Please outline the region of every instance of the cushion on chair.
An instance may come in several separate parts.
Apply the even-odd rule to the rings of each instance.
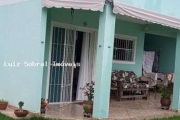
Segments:
[[[141,79],[141,81],[147,81],[150,87],[152,87],[156,85],[157,83],[157,81],[150,78],[150,77],[143,76],[139,79]]]
[[[123,82],[122,83],[122,87],[126,89],[127,88],[147,88],[149,87],[148,84],[142,83],[138,83],[140,80],[137,76],[133,71],[127,71],[119,70],[121,71],[115,70],[113,71],[112,72],[112,80],[113,82],[111,82],[111,87],[113,83],[115,85],[117,86],[117,82],[116,85],[114,82],[119,81]]]
[[[111,88],[117,88],[117,82],[115,80],[111,80]]]

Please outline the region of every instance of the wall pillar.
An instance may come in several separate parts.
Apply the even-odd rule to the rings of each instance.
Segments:
[[[173,94],[173,98],[172,109],[175,110],[179,111],[180,109],[180,75],[179,77],[180,71],[180,31],[178,31],[177,36],[176,43],[176,47],[175,62],[175,76],[174,83]]]
[[[108,118],[109,110],[110,89],[111,77],[112,63],[113,55],[114,39],[115,25],[116,15],[112,13],[112,5],[108,4],[106,6],[105,4],[104,12],[100,14],[99,25],[98,36],[97,55],[96,62],[95,85],[95,89],[94,102],[93,117],[98,119],[107,118]]]

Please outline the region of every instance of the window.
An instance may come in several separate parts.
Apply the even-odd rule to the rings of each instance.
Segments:
[[[136,39],[132,38],[125,37],[121,38],[123,37],[116,37],[114,41],[114,49],[113,58],[114,62],[121,62],[134,63],[135,61],[135,53]]]

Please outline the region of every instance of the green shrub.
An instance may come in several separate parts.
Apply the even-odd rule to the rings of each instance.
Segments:
[[[52,120],[52,119],[40,117],[33,117],[29,119],[27,120]]]
[[[17,104],[19,105],[19,109],[22,110],[23,105],[24,107],[24,103],[25,102],[21,101]]]
[[[31,118],[17,119],[18,120],[53,120],[53,119],[41,117],[31,117]],[[0,113],[0,120],[16,120],[12,118]],[[56,118],[56,120],[57,120],[57,119]],[[59,120],[60,120],[60,119],[59,118]]]
[[[169,99],[171,97],[170,90],[165,86],[161,84],[158,85],[158,86],[160,90],[162,98]]]
[[[0,113],[0,120],[14,120],[14,119],[4,115]]]

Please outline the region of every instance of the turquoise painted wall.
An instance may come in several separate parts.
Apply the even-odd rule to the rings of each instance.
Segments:
[[[45,54],[49,52],[48,49],[45,48],[48,47],[49,44],[48,41],[46,41],[47,36],[50,36],[50,31],[47,30],[49,30],[51,29],[46,30],[48,29],[47,28],[49,27],[49,23],[51,22],[48,22],[50,17],[47,17],[48,11],[46,8],[41,9],[43,10],[42,13],[42,20],[44,20],[44,24],[42,21],[42,27],[41,25],[42,31],[41,30],[42,34],[42,40],[43,40],[45,45],[44,46],[44,54],[42,54],[44,57],[44,63],[48,61],[48,56]],[[46,90],[46,84],[47,82],[43,79],[47,79],[47,66],[44,66],[43,71],[43,76],[41,92],[42,92],[41,94],[41,98],[45,98]]]
[[[94,98],[93,113],[93,117],[99,119],[108,118],[109,114],[110,93],[111,75],[112,64],[113,52],[113,47],[109,47],[107,46],[112,46],[114,45],[114,41],[115,27],[116,15],[112,13],[112,7],[110,4],[105,6],[104,11],[101,15],[100,13],[99,24],[98,37],[97,50],[95,72],[96,70],[95,79],[96,80],[95,87]],[[103,47],[99,47],[100,44]]]
[[[175,17],[180,18],[180,10],[179,6],[180,2],[179,0],[115,0],[121,3],[125,4],[139,8],[144,9],[155,12],[160,13],[166,15]]]
[[[176,46],[176,39],[174,38],[167,37],[155,35],[150,34],[146,34],[145,37],[145,42],[144,47],[145,51],[160,51],[160,61],[159,72],[172,73],[174,73],[175,58]]]
[[[174,79],[175,77],[174,84],[173,92],[172,105],[172,110],[179,111],[180,109],[180,88],[179,90],[180,86],[179,88],[180,82],[180,75],[179,77],[180,71],[180,61],[179,63],[180,59],[180,52],[179,54],[180,48],[180,31],[177,32],[176,44],[176,48],[175,63],[175,70],[174,75],[175,73]]]
[[[148,25],[144,25],[143,29],[146,27],[148,27],[148,30],[145,31],[144,29],[145,34],[146,33],[157,35],[169,37],[174,38],[176,38],[177,34],[177,31],[178,30],[167,27],[155,24],[146,24]]]
[[[99,12],[87,11],[80,10],[76,10],[75,9],[74,14],[72,19],[71,10],[69,9],[57,9],[53,8],[52,10],[51,8],[51,21],[59,22],[69,24],[81,26],[83,26],[83,23],[86,22],[87,22],[87,27],[90,28],[96,28],[96,29],[98,28],[99,20]]]
[[[51,8],[53,9],[48,9],[47,24],[46,36],[45,49],[45,57],[44,61],[48,61],[49,57],[49,50],[50,38],[51,26],[51,22],[56,22],[75,25],[82,26],[83,28],[83,23],[86,22],[87,22],[87,26],[88,28],[92,28],[96,29],[98,28],[99,18],[99,12],[87,11],[80,10],[76,10],[74,11],[73,20],[71,14],[71,10],[69,9],[61,9]],[[47,79],[48,67],[44,67],[43,81],[42,90],[42,97],[44,98],[46,97],[46,93]]]
[[[143,25],[133,23],[117,20],[116,23],[116,34],[120,34],[132,36],[136,36],[137,37],[136,50],[136,55],[135,64],[120,64],[114,63],[113,65],[113,69],[120,70],[133,71],[138,75],[136,76],[141,76],[142,66],[142,58],[143,52],[144,40],[144,36]]]
[[[159,35],[167,37],[169,37],[174,40],[176,38],[177,34],[177,30],[162,26],[161,25],[149,24],[148,25],[140,24],[129,22],[118,20],[116,22],[116,33],[121,34],[133,36],[136,36],[137,38],[136,55],[136,57],[135,64],[113,64],[113,69],[124,70],[130,71],[134,71],[137,75],[137,76],[141,76],[142,74],[142,62],[144,49],[144,45],[145,33],[151,33],[149,34]],[[175,42],[172,42],[172,44],[174,47],[174,49],[170,52],[174,52],[175,48]],[[174,62],[173,59],[174,58],[173,53],[172,58],[172,60],[170,57],[168,61],[171,60]],[[145,27],[148,26],[148,30],[146,31],[145,32]],[[170,69],[167,70],[170,71],[174,68]],[[162,64],[166,64],[166,61],[165,63]],[[174,64],[171,65],[174,66]],[[164,69],[163,67],[162,69]]]
[[[0,45],[1,43],[0,52],[1,57],[0,64],[0,99],[2,98],[8,101],[12,106],[18,106],[18,101],[24,101],[24,108],[36,113],[40,112],[40,105],[41,93],[42,81],[43,67],[27,67],[24,65],[24,61],[33,62],[31,61],[38,62],[43,62],[44,58],[44,43],[41,43],[45,36],[45,31],[41,30],[41,28],[44,29],[44,25],[46,21],[46,12],[43,10],[42,12],[41,0],[32,0],[11,5],[3,6],[0,7],[0,15],[1,13],[0,20]],[[7,62],[14,62],[20,63],[20,67],[5,67],[4,64],[5,60]]]

